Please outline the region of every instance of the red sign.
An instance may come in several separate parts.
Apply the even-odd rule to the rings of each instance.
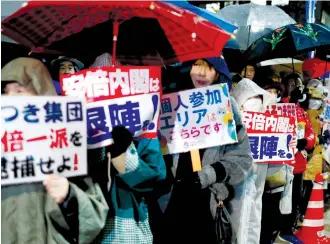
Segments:
[[[123,97],[146,94],[157,93],[161,93],[162,88],[161,83],[161,68],[154,66],[117,66],[115,67],[107,67],[87,69],[78,72],[73,75],[61,75],[61,84],[63,92],[63,95],[78,97],[86,97],[88,103],[93,102]]]

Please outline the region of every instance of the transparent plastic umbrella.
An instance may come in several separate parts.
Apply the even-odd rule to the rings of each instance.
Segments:
[[[239,49],[246,50],[251,44],[262,36],[268,33],[277,28],[290,24],[294,24],[297,22],[282,10],[276,6],[264,5],[260,5],[249,3],[250,4],[232,5],[228,6],[222,9],[217,13],[220,17],[234,25],[238,27],[237,31],[233,33],[236,35],[236,39],[235,39],[239,46]],[[227,44],[226,48],[234,48],[236,47],[231,47]]]

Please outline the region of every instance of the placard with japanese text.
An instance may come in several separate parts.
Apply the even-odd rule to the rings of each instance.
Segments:
[[[258,113],[252,112],[243,112],[243,122],[246,127],[251,149],[252,155],[255,162],[264,162],[276,164],[281,164],[286,161],[290,161],[294,160],[294,150],[288,146],[290,142],[296,134],[295,118],[290,116],[281,116],[273,114]]]
[[[202,88],[189,90],[163,95],[161,101],[160,129],[161,137],[161,142],[163,154],[170,154],[186,152],[191,150],[236,143],[237,142],[236,127],[233,117],[232,109],[229,97],[228,88],[226,84],[220,84]]]
[[[1,185],[5,185],[36,182],[43,181],[48,174],[59,174],[67,177],[78,176],[87,174],[87,142],[86,119],[86,109],[83,99],[70,97],[22,96],[2,96],[1,101],[1,145],[2,149],[1,160]]]
[[[296,106],[294,103],[281,103],[277,104],[273,104],[268,106],[265,113],[275,114],[285,116],[291,116],[295,118],[296,128],[296,133],[297,139],[303,139],[305,134],[305,124],[303,123],[298,123],[297,119],[297,115]]]
[[[115,67],[106,67],[83,70],[72,75],[64,75],[60,77],[64,95],[78,97],[85,97],[87,101],[87,120],[88,148],[97,148],[109,145],[113,143],[111,132],[113,127],[120,125],[125,126],[132,134],[134,137],[157,138],[157,132],[160,107],[161,83],[161,68],[150,66],[137,67],[133,66],[117,66]]]
[[[330,123],[330,99],[325,99],[324,102],[325,100],[324,113],[324,122]]]

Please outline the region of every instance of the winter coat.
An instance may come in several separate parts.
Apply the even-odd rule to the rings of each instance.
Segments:
[[[157,181],[164,179],[166,175],[166,170],[164,160],[160,150],[160,145],[158,139],[136,139],[126,151],[126,168],[125,173],[121,174],[117,172],[114,168],[110,169],[113,173],[110,192],[105,194],[108,199],[110,210],[107,218],[105,227],[94,243],[129,244],[153,244],[153,239],[149,224],[148,209],[145,200],[145,196],[152,191]]]
[[[304,180],[314,180],[317,173],[322,173],[322,162],[323,156],[322,154],[323,150],[323,146],[319,145],[319,141],[317,136],[321,135],[321,123],[319,117],[323,110],[323,107],[318,110],[312,109],[308,109],[307,112],[309,118],[316,135],[315,146],[313,153],[308,156],[308,162],[304,177]]]
[[[1,243],[8,244],[12,243],[19,244],[31,243],[35,244],[56,243],[62,244],[69,243],[91,243],[103,228],[108,210],[108,207],[101,190],[98,184],[94,183],[90,177],[79,177],[70,182],[70,193],[66,201],[67,205],[65,209],[57,204],[54,199],[49,196],[42,183],[36,183],[5,186],[1,188]],[[37,95],[57,95],[47,68],[40,61],[30,58],[18,58],[5,65],[2,71],[1,81],[15,81],[36,92]],[[67,215],[72,215],[69,219],[75,219],[76,225],[69,225]]]
[[[315,132],[316,136],[321,135],[321,131],[322,129],[320,119],[319,117],[323,111],[323,107],[321,107],[321,108],[317,110],[313,109],[308,109],[307,112],[309,119]]]
[[[153,219],[153,231],[157,238],[157,243],[177,243],[184,238],[187,243],[197,243],[206,236],[205,243],[212,244],[209,239],[213,240],[209,235],[215,235],[215,227],[214,220],[218,201],[230,200],[229,198],[231,186],[240,183],[248,176],[252,166],[253,160],[251,154],[250,147],[246,131],[241,119],[240,112],[234,99],[231,98],[234,119],[236,124],[236,129],[238,142],[234,144],[209,148],[205,149],[202,159],[202,170],[198,172],[201,183],[201,188],[196,189],[191,185],[181,185],[176,182],[181,179],[174,180],[177,176],[177,171],[181,154],[168,155],[171,160],[166,161],[168,170],[166,179],[154,194],[153,208],[150,214]],[[216,176],[215,171],[211,165],[217,162],[222,165],[227,175],[225,182],[216,182]],[[198,217],[195,218],[194,210],[189,210],[197,206],[201,207],[199,210]],[[194,235],[188,236],[189,232],[194,232],[195,228],[200,231]],[[180,222],[185,225],[182,230],[177,228]],[[203,230],[197,226],[202,225]],[[189,215],[189,220],[184,217]],[[198,222],[201,218],[204,222]],[[235,233],[236,228],[232,227]]]
[[[36,244],[51,244],[56,243],[60,244],[73,243],[74,236],[65,219],[59,206],[47,193],[42,183],[27,184],[1,187],[1,243],[8,244],[12,243],[19,244],[31,243]],[[74,184],[70,184],[71,191],[74,191],[78,204],[79,234],[77,243],[82,243],[89,244],[97,236],[104,226],[108,208],[102,193],[98,185],[93,183],[91,179],[87,177],[80,181],[79,187]]]
[[[303,128],[304,132],[304,139],[306,139],[307,143],[305,147],[306,150],[310,150],[314,148],[314,146],[316,138],[315,133],[312,126],[307,114],[306,113],[299,105],[296,105],[296,114],[298,126]],[[294,167],[294,174],[300,174],[304,172],[305,172],[306,168],[307,162],[306,152],[304,152],[298,151],[295,155],[295,161],[292,162],[294,163],[288,164]]]

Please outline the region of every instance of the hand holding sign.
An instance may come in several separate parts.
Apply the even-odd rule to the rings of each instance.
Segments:
[[[63,203],[67,196],[69,192],[69,183],[67,179],[65,177],[54,174],[53,174],[49,176],[43,181],[43,183],[49,195],[59,204]]]
[[[112,132],[112,136],[114,143],[111,145],[107,147],[107,152],[110,152],[111,156],[111,158],[115,158],[122,154],[122,153],[126,152],[127,148],[128,148],[132,141],[132,134],[123,126],[117,126],[113,128]]]
[[[289,144],[289,148],[291,148],[295,150],[297,147],[297,140],[295,136],[290,140]]]

